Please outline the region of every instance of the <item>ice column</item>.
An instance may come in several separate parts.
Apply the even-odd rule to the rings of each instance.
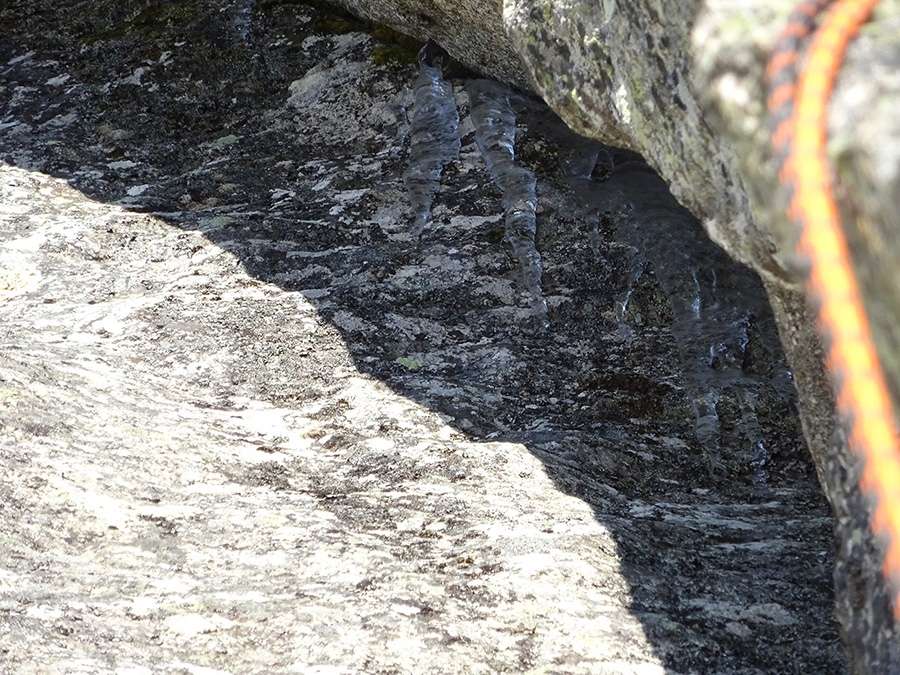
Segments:
[[[515,151],[516,117],[510,101],[511,91],[501,83],[485,80],[474,80],[467,85],[471,117],[475,130],[475,139],[492,179],[502,192],[502,205],[505,215],[505,234],[520,265],[525,289],[529,297],[532,314],[541,328],[549,326],[547,304],[542,291],[542,272],[541,259],[535,245],[537,200],[536,193],[536,180],[533,173],[515,164]]]
[[[419,239],[430,219],[433,200],[440,186],[441,175],[445,166],[458,158],[460,149],[459,126],[459,116],[453,96],[452,85],[443,78],[442,72],[443,50],[430,40],[419,53],[419,73],[414,85],[412,114],[410,124],[410,150],[408,166],[402,178],[412,206],[411,215],[413,223],[411,233],[414,239]]]
[[[730,260],[724,252],[709,240],[696,218],[675,200],[660,177],[643,162],[628,158],[614,167],[608,181],[596,183],[581,169],[569,172],[570,183],[585,201],[602,211],[616,211],[619,237],[642,253],[638,256],[649,262],[674,314],[672,332],[678,348],[684,380],[695,416],[694,434],[704,449],[713,472],[719,473],[726,469],[719,446],[720,422],[717,408],[722,393],[731,392],[740,410],[739,430],[749,446],[749,452],[744,454],[753,472],[753,481],[760,488],[765,488],[767,454],[756,412],[758,383],[742,371],[750,321],[754,318],[762,320],[770,315],[761,285],[749,269]]]

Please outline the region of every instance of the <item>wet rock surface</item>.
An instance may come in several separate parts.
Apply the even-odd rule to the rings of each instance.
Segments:
[[[3,467],[0,659],[9,672],[636,673],[841,673],[846,666],[832,613],[832,525],[791,405],[773,387],[761,386],[756,413],[770,454],[764,493],[744,452],[738,404],[723,400],[720,440],[726,479],[711,476],[693,430],[693,414],[673,333],[670,304],[649,270],[636,283],[624,318],[631,333],[624,339],[615,304],[633,276],[634,257],[616,222],[578,199],[559,169],[560,151],[536,123],[517,127],[515,158],[537,178],[537,235],[550,328],[532,331],[531,300],[505,235],[501,197],[477,149],[462,73],[448,74],[460,114],[460,158],[446,166],[421,242],[415,240],[403,178],[410,154],[401,102],[416,78],[415,50],[406,63],[350,18],[315,5],[267,2],[82,4],[12,3],[0,13],[0,161],[2,344],[0,351],[0,448]],[[771,328],[752,326],[744,366],[767,384]]]

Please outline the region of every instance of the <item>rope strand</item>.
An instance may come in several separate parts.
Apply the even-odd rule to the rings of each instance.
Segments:
[[[773,145],[780,164],[779,178],[790,190],[789,216],[799,224],[798,254],[809,263],[807,292],[817,307],[819,328],[827,343],[827,366],[837,390],[837,407],[847,425],[850,448],[865,462],[859,486],[875,506],[871,529],[886,545],[882,572],[894,591],[894,616],[900,620],[900,440],[885,379],[874,345],[833,194],[826,152],[827,105],[848,44],[867,21],[880,0],[806,0],[796,8],[778,42],[767,71],[770,92],[768,102],[773,125]],[[797,59],[802,41],[812,33],[812,41],[798,78]],[[813,27],[817,16],[833,3],[834,7],[817,30]]]

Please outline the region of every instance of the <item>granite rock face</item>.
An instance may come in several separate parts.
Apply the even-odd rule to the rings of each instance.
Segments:
[[[356,12],[390,22],[392,10],[402,16],[399,26],[423,39],[433,37],[468,66],[538,92],[572,127],[587,136],[641,152],[671,185],[675,197],[701,219],[708,234],[734,257],[755,267],[765,281],[800,394],[804,429],[825,490],[839,517],[838,541],[863,541],[863,552],[843,550],[838,563],[839,610],[855,652],[863,655],[873,640],[882,643],[884,654],[860,656],[860,663],[878,664],[887,659],[899,669],[895,645],[900,639],[889,613],[879,570],[878,545],[865,535],[869,512],[853,481],[861,469],[848,451],[834,414],[833,393],[822,364],[820,342],[795,275],[797,263],[792,254],[795,232],[784,216],[765,116],[763,68],[794,0],[662,2],[658,0],[508,0],[471,9],[464,3],[447,8],[440,2],[416,3],[418,15],[402,0],[339,0]],[[900,260],[900,200],[900,128],[896,113],[900,100],[900,2],[883,0],[870,23],[851,46],[832,101],[829,154],[836,169],[838,197],[880,355],[888,375],[895,408],[900,408],[900,286],[896,272]],[[457,48],[461,35],[489,46],[490,53]],[[507,64],[510,47],[518,56],[524,75]],[[486,29],[484,13],[489,7],[494,14]]]
[[[543,109],[517,127],[515,161],[535,176],[537,234],[550,327],[543,333],[529,329],[530,300],[504,235],[502,199],[478,151],[463,76],[448,76],[460,115],[460,158],[446,166],[421,242],[411,235],[410,204],[402,183],[409,159],[406,106],[417,65],[383,58],[397,51],[363,32],[367,27],[315,4],[273,2],[10,2],[0,10],[0,464],[0,671],[20,673],[692,673],[833,673],[847,668],[831,608],[831,519],[792,407],[767,380],[772,327],[751,324],[744,369],[760,382],[757,413],[769,451],[765,486],[742,455],[726,456],[727,481],[710,475],[695,437],[667,299],[650,273],[635,281],[623,318],[614,309],[634,275],[631,245],[616,239],[617,221],[578,200],[559,172],[560,153],[541,125],[553,115]],[[740,409],[726,396],[721,407],[723,449],[740,444]]]

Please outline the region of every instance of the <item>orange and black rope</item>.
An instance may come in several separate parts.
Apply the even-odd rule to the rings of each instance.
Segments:
[[[885,379],[875,348],[834,199],[826,153],[826,129],[828,101],[847,45],[869,19],[879,0],[806,0],[796,7],[780,37],[768,67],[769,93],[768,106],[773,122],[773,146],[781,164],[779,177],[790,193],[789,216],[799,225],[798,255],[808,263],[807,291],[818,308],[819,328],[827,342],[827,365],[836,387],[838,408],[847,425],[850,447],[865,462],[859,486],[875,506],[871,530],[883,540],[886,548],[883,564],[884,576],[894,589],[894,616],[900,621],[900,440]],[[799,61],[801,46],[808,36],[813,35],[801,69]],[[833,5],[819,27],[814,27],[819,15]]]

